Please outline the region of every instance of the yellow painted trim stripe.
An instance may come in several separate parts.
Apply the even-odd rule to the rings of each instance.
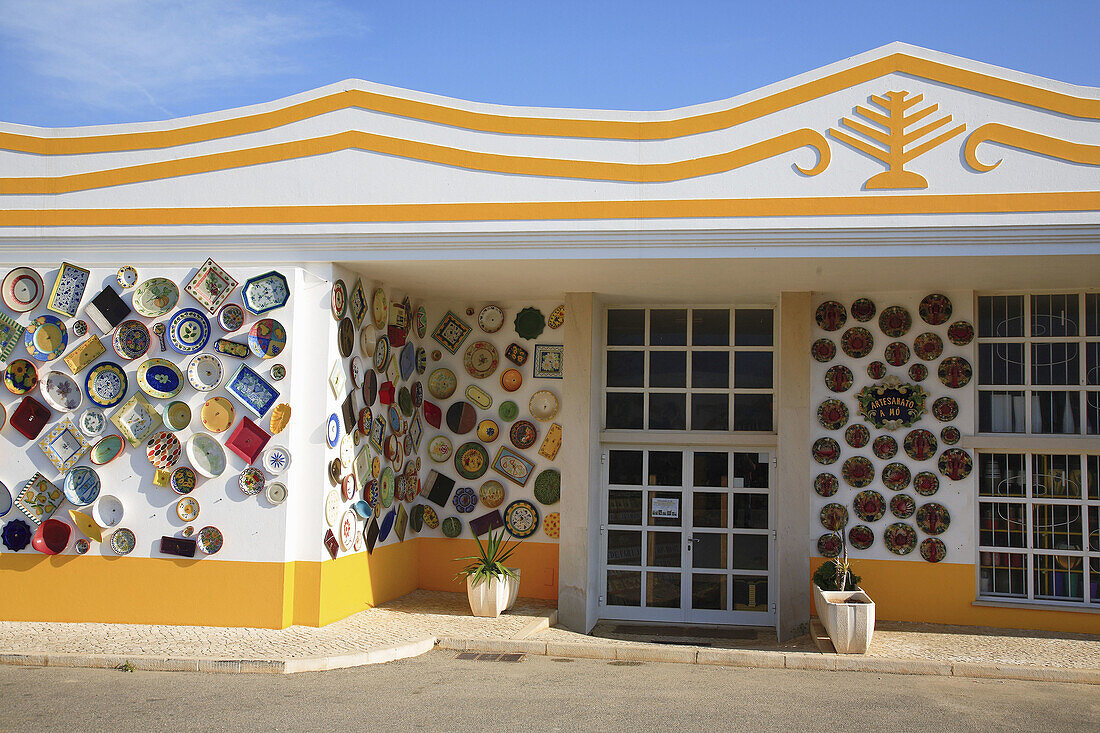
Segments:
[[[728,128],[894,72],[898,72],[1058,114],[1085,119],[1100,119],[1100,99],[1078,97],[902,54],[892,54],[729,109],[679,119],[641,122],[510,116],[469,111],[361,90],[348,90],[273,111],[167,130],[74,137],[53,137],[0,133],[0,149],[44,155],[66,155],[164,148],[268,130],[338,110],[357,108],[469,130],[501,134],[579,138],[633,140],[668,139]]]
[[[349,131],[305,140],[86,173],[48,177],[0,178],[0,194],[59,194],[210,172],[326,154],[348,149],[356,149],[473,170],[508,174],[639,183],[675,181],[727,171],[806,146],[816,149],[819,161],[809,169],[797,168],[805,175],[815,175],[826,169],[831,159],[829,144],[821,133],[808,129],[800,129],[721,154],[661,164],[643,164],[527,157],[476,152],[357,131]]]
[[[37,209],[0,211],[0,226],[152,226],[232,224],[378,223],[452,221],[609,220],[628,219],[805,216],[860,216],[917,214],[967,214],[1100,211],[1100,191],[1070,192],[943,195],[896,195],[844,197],[671,200],[451,203],[309,206],[150,208],[130,209]]]
[[[1001,158],[992,164],[983,164],[976,158],[976,150],[979,144],[988,141],[1012,147],[1020,150],[1079,164],[1096,166],[1100,164],[1100,146],[1069,141],[998,123],[988,123],[977,128],[967,139],[964,146],[964,157],[970,167],[981,172],[992,171],[1002,162]]]

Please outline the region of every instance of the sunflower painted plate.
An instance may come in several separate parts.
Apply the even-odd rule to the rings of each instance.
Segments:
[[[900,306],[891,306],[886,308],[880,313],[878,322],[881,331],[889,338],[898,338],[904,335],[908,332],[912,325],[912,318],[909,312],[904,308]]]
[[[862,488],[867,486],[874,480],[875,474],[874,466],[870,460],[861,456],[854,456],[845,460],[842,466],[841,474],[846,483],[854,488]]]
[[[831,391],[837,393],[841,393],[850,389],[853,383],[854,376],[850,368],[844,365],[835,365],[826,370],[824,381],[827,388]]]
[[[903,556],[911,553],[916,546],[917,540],[917,536],[916,532],[909,524],[898,522],[888,526],[884,533],[884,543],[888,550],[894,554]]]
[[[835,331],[844,325],[847,319],[847,312],[844,306],[839,302],[830,300],[820,304],[816,310],[815,315],[815,319],[818,326],[825,331]]]
[[[829,503],[822,508],[819,515],[820,521],[823,527],[831,531],[839,530],[845,527],[848,523],[849,515],[847,508],[843,505],[838,503]]]
[[[857,516],[864,521],[871,522],[876,521],[884,516],[887,505],[884,496],[875,490],[867,489],[858,493],[853,500],[853,507]]]
[[[199,514],[199,503],[194,497],[184,497],[177,502],[176,507],[176,512],[179,519],[185,522],[190,522],[195,520]]]
[[[816,494],[823,497],[829,497],[835,495],[839,487],[839,482],[837,478],[834,474],[826,473],[821,473],[816,476],[814,480],[814,489]]]
[[[884,486],[894,491],[899,491],[907,487],[911,481],[911,471],[906,465],[899,462],[893,462],[886,465],[882,470],[881,479]]]
[[[852,358],[862,358],[868,355],[874,347],[874,340],[870,331],[862,327],[853,327],[846,330],[841,337],[841,347],[845,354]]]
[[[851,447],[859,449],[866,446],[870,439],[870,430],[864,425],[859,423],[855,423],[847,427],[844,434],[846,443]]]

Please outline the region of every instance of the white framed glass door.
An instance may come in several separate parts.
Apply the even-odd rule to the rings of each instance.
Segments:
[[[770,453],[708,446],[684,447],[638,447],[618,446],[605,448],[601,533],[601,618],[694,623],[769,625],[774,624],[774,509],[771,490],[773,473]]]

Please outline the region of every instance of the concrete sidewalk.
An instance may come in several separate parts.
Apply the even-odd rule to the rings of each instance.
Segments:
[[[661,633],[631,633],[628,627],[600,623],[589,636],[555,626],[558,614],[552,604],[521,598],[514,609],[497,620],[471,617],[465,594],[421,590],[322,628],[294,626],[283,630],[199,627],[0,622],[0,663],[42,666],[122,667],[148,670],[291,673],[367,665],[422,654],[435,647],[462,652],[534,654],[640,662],[670,662],[747,667],[851,671],[1053,681],[1100,684],[1100,636],[884,622],[878,622],[869,654],[860,656],[821,652],[809,634],[780,645],[769,630],[740,634],[712,634],[670,643],[652,643]]]

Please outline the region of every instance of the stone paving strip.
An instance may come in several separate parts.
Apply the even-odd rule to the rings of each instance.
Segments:
[[[0,622],[0,663],[34,666],[70,666],[175,671],[273,673],[316,671],[375,664],[425,653],[433,648],[490,653],[514,652],[552,656],[647,662],[670,662],[728,666],[975,677],[1100,684],[1100,636],[889,622],[878,622],[868,655],[821,654],[808,635],[782,644],[771,641],[722,641],[714,645],[662,644],[579,634],[557,626],[557,612],[552,603],[520,598],[514,609],[496,620],[471,617],[465,594],[419,590],[376,608],[366,610],[322,628],[295,626],[279,630],[270,629],[19,622]]]

